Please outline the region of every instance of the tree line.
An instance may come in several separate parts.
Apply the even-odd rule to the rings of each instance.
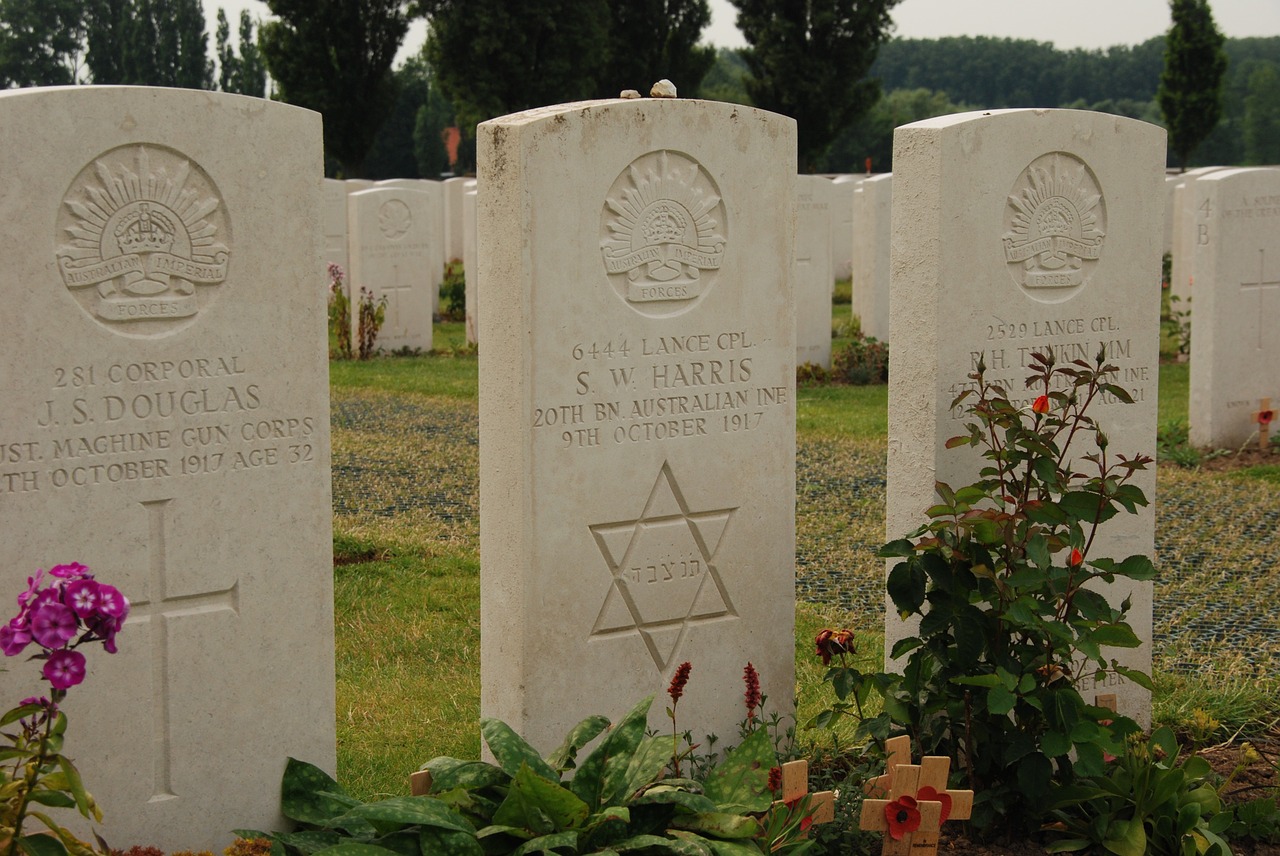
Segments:
[[[1221,40],[1205,0],[1172,0],[1175,25],[1168,36],[1104,50],[1058,50],[1048,42],[980,37],[891,40],[893,0],[733,0],[748,48],[717,50],[701,42],[711,15],[706,0],[301,0],[264,0],[274,18],[255,25],[247,12],[240,17],[238,50],[232,48],[230,23],[219,9],[214,54],[208,55],[202,0],[0,0],[0,87],[85,82],[186,86],[264,96],[270,72],[273,97],[323,112],[328,172],[347,177],[437,176],[451,167],[441,131],[452,125],[463,129],[454,169],[468,169],[474,160],[474,125],[490,117],[550,103],[615,96],[624,88],[644,91],[662,76],[675,81],[682,95],[751,104],[790,115],[799,122],[799,170],[841,172],[890,169],[894,126],[966,109],[1009,107],[1072,107],[1106,111],[1167,125],[1171,132],[1171,163],[1280,163],[1280,37]],[[415,16],[428,19],[429,35],[421,52],[394,70],[393,61]]]

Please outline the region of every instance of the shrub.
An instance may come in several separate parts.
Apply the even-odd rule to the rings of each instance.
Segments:
[[[360,292],[358,319],[358,333],[359,347],[358,356],[360,360],[367,360],[375,353],[376,339],[385,320],[386,309],[388,301],[386,295],[375,302],[372,292],[362,286]]]
[[[327,308],[328,316],[328,328],[330,347],[330,358],[351,359],[352,355],[351,328],[351,308],[344,281],[344,272],[341,266],[331,262],[328,266],[329,279]]]
[[[444,277],[440,287],[440,316],[442,320],[453,321],[465,321],[466,274],[461,261],[454,259],[445,265]]]
[[[887,383],[889,367],[889,353],[888,344],[872,338],[863,338],[854,340],[833,355],[830,377],[835,381],[855,385],[871,385]]]

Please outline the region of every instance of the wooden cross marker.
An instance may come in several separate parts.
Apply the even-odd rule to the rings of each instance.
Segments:
[[[937,853],[944,803],[949,800],[950,808],[946,820],[969,819],[972,810],[973,794],[972,790],[948,790],[946,786],[950,763],[947,757],[925,756],[919,765],[910,764],[910,737],[902,736],[887,741],[888,756],[887,773],[867,783],[868,798],[864,800],[860,822],[860,829],[885,833],[882,856],[925,856]],[[886,808],[905,796],[915,799],[920,818],[919,827],[896,840],[891,837]],[[922,799],[920,792],[931,787],[932,793],[946,799]]]
[[[1254,422],[1258,424],[1258,440],[1260,450],[1265,451],[1269,448],[1269,426],[1275,415],[1271,407],[1271,398],[1260,399],[1260,407],[1252,416]]]
[[[772,804],[776,808],[786,808],[788,803],[793,803],[808,795],[808,760],[797,760],[781,764],[782,778],[782,796]],[[809,809],[813,825],[831,822],[834,818],[835,793],[831,791],[824,791],[811,795]]]

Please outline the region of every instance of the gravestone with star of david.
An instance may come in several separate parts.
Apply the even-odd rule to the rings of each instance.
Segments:
[[[1194,261],[1196,287],[1191,322],[1191,354],[1189,424],[1191,442],[1198,446],[1236,449],[1258,436],[1257,414],[1260,399],[1280,396],[1280,168],[1254,168],[1218,171],[1200,178],[1193,187],[1197,195],[1196,209],[1202,230]]]
[[[676,715],[699,742],[708,734],[733,735],[744,717],[742,673],[747,661],[756,666],[771,709],[789,713],[793,691],[795,326],[792,302],[792,210],[769,202],[794,198],[795,124],[788,118],[736,105],[688,100],[635,99],[559,105],[496,119],[479,126],[477,214],[479,313],[485,327],[480,369],[482,715],[504,719],[541,750],[553,750],[571,726],[590,713],[618,716],[645,695],[657,694],[650,726],[666,728],[664,693],[677,666],[688,660],[693,672]]]
[[[1051,350],[1060,366],[1080,358],[1091,365],[1102,348],[1119,371],[1113,378],[1135,401],[1128,405],[1105,393],[1089,412],[1110,438],[1109,453],[1155,455],[1160,293],[1154,284],[1161,268],[1165,131],[1146,123],[1093,112],[1069,110],[995,110],[930,119],[895,130],[891,265],[890,338],[895,344],[890,377],[885,536],[900,539],[924,523],[939,480],[957,488],[975,482],[983,463],[976,449],[945,449],[947,439],[964,433],[968,416],[951,406],[982,358],[987,382],[1000,385],[1013,403],[1027,411],[1040,391],[1025,387],[1032,352]],[[1153,553],[1155,470],[1152,466],[1133,479],[1152,503],[1135,515],[1122,513],[1102,525],[1088,555],[1118,559]],[[1118,580],[1104,592],[1115,606],[1131,597],[1130,624],[1143,645],[1135,649],[1105,649],[1125,667],[1150,671],[1152,583]],[[1120,712],[1144,723],[1150,720],[1150,693],[1114,674],[1085,670],[1076,687],[1087,697],[1096,692],[1117,693]],[[886,653],[913,630],[888,603],[886,611]],[[1097,450],[1087,442],[1072,453],[1079,467],[1089,466],[1079,457]]]
[[[352,302],[352,336],[354,345],[359,334],[358,314],[362,287],[370,292],[375,302],[386,299],[384,322],[377,337],[376,347],[384,351],[406,348],[430,351],[433,341],[433,307],[438,300],[438,270],[443,268],[436,235],[441,221],[439,200],[425,191],[396,187],[378,187],[350,194],[348,198],[348,219],[350,230],[350,291]]]
[[[129,86],[0,92],[0,158],[7,178],[0,192],[7,239],[0,248],[7,320],[1,340],[0,501],[4,516],[0,621],[17,614],[16,596],[38,569],[79,560],[133,602],[114,655],[86,645],[88,675],[61,704],[71,723],[64,748],[105,813],[99,830],[111,845],[221,851],[237,827],[280,829],[279,782],[289,755],[335,769],[329,437],[320,116],[307,110],[237,95]],[[0,691],[8,703],[49,692],[27,652],[4,663]],[[72,825],[83,837],[91,832],[78,818]]]

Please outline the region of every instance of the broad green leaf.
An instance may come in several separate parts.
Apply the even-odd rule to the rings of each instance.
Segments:
[[[356,842],[344,842],[317,852],[314,856],[395,856],[395,851],[375,845]]]
[[[897,539],[886,544],[880,548],[876,555],[880,558],[906,558],[915,555],[915,546],[910,540],[904,539]]]
[[[485,762],[473,760],[462,760],[442,756],[425,763],[421,769],[431,772],[431,792],[442,792],[458,788],[464,788],[470,790],[488,787],[506,782],[510,777],[502,768]]]
[[[1053,758],[1068,754],[1072,748],[1072,744],[1068,736],[1059,731],[1048,731],[1041,737],[1041,749],[1046,756]]]
[[[329,775],[314,765],[290,757],[287,762],[281,788],[281,813],[291,820],[314,825],[326,825],[330,819],[341,815],[362,803],[352,797]]]
[[[647,850],[653,848],[652,852],[659,853],[670,853],[677,852],[669,848],[676,843],[666,837],[649,834],[642,834],[609,844],[609,849],[618,853],[630,853]]]
[[[606,717],[599,715],[593,715],[584,719],[571,729],[565,740],[560,747],[547,758],[548,763],[556,769],[569,769],[573,767],[578,753],[585,745],[609,728],[610,722]]]
[[[278,836],[278,840],[290,848],[295,849],[304,854],[313,854],[341,843],[341,835],[337,832],[330,830],[305,830]]]
[[[1072,491],[1062,495],[1058,500],[1058,508],[1074,520],[1091,522],[1099,512],[1100,499],[1096,494],[1083,491]]]
[[[522,827],[540,835],[579,827],[590,813],[590,807],[570,790],[535,773],[527,763],[520,766],[512,780],[506,797],[493,816],[494,824]]]
[[[1142,644],[1133,631],[1127,624],[1122,623],[1118,624],[1102,625],[1093,629],[1090,634],[1092,641],[1098,644],[1116,647],[1131,648],[1138,647]]]
[[[926,576],[917,563],[912,561],[905,561],[897,564],[890,572],[887,582],[887,592],[900,612],[916,613],[924,602],[926,587]]]
[[[987,701],[988,712],[999,717],[1012,710],[1016,701],[1016,696],[1002,685],[991,688]]]
[[[708,775],[704,784],[704,791],[707,797],[723,808],[748,812],[765,810],[771,805],[773,797],[768,788],[768,771],[778,763],[767,728],[759,728],[728,753]]]
[[[1103,843],[1105,849],[1120,856],[1146,856],[1147,839],[1142,819],[1125,820],[1113,819],[1107,830]]]
[[[419,847],[423,856],[479,856],[484,856],[484,852],[474,832],[468,833],[431,827],[421,830],[419,837]]]
[[[23,835],[18,842],[20,849],[29,856],[68,856],[68,851],[61,841],[57,837],[43,834]]]
[[[581,764],[570,782],[570,789],[589,806],[595,809],[613,802],[609,776],[623,778],[631,755],[639,747],[647,725],[647,715],[655,697],[649,696],[640,701],[604,738]],[[615,755],[622,756],[620,761],[613,760]]]
[[[522,764],[526,764],[533,773],[553,782],[559,782],[560,776],[536,751],[507,724],[497,719],[487,718],[481,720],[481,734],[498,764],[508,775],[515,776]]]
[[[959,676],[951,678],[952,683],[992,688],[1002,684],[1001,676],[992,673],[972,676]]]
[[[5,713],[3,717],[0,717],[0,728],[12,724],[20,719],[28,717],[38,713],[44,709],[40,704],[26,704],[14,708]]]
[[[629,805],[633,806],[655,804],[679,805],[693,812],[714,812],[717,808],[717,804],[704,795],[661,785],[649,789],[639,796],[630,801]]]
[[[724,839],[741,839],[750,838],[757,834],[761,828],[758,822],[753,818],[739,814],[712,811],[694,814],[677,814],[672,820],[673,827],[702,833]]]
[[[573,831],[564,831],[529,840],[513,851],[512,856],[528,856],[528,854],[545,853],[556,853],[558,849],[567,848],[569,852],[577,853],[578,833]]]
[[[59,755],[58,763],[67,781],[67,789],[71,794],[80,813],[86,818],[92,817],[101,822],[101,812],[93,798],[85,789],[79,772],[70,759]]]
[[[1092,845],[1092,842],[1087,839],[1074,838],[1057,840],[1046,844],[1044,849],[1048,853],[1074,852],[1083,850]]]
[[[340,826],[349,818],[357,818],[403,825],[422,825],[473,833],[475,829],[464,818],[439,800],[428,796],[399,796],[362,805],[352,809],[344,815],[331,821],[331,825]]]
[[[74,808],[76,804],[73,797],[61,790],[51,790],[37,789],[30,792],[29,801],[51,807],[62,808]]]

